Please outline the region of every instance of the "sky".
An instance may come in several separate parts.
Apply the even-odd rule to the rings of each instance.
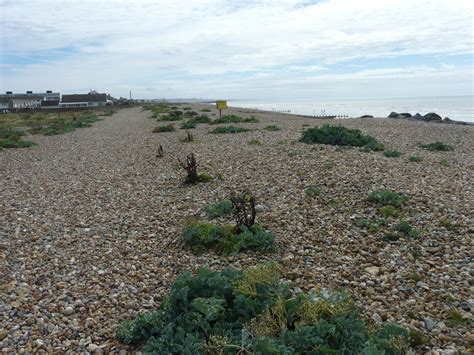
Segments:
[[[184,1],[136,0],[132,1],[68,0],[0,0],[0,90],[18,92],[51,90],[63,93],[85,93],[92,89],[109,93],[116,97],[128,97],[130,90],[134,98],[201,98],[283,100],[322,98],[358,98],[473,95],[473,34],[474,0],[396,0],[250,1],[200,0]]]

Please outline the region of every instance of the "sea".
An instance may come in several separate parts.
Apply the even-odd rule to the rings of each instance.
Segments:
[[[328,99],[294,100],[290,101],[282,100],[229,100],[229,106],[305,115],[314,116],[336,116],[342,118],[346,118],[359,117],[363,115],[371,115],[375,117],[387,117],[392,111],[400,113],[408,112],[413,115],[417,113],[423,115],[430,112],[434,112],[438,114],[442,117],[448,117],[454,120],[468,122],[474,122],[474,96],[442,96],[440,97],[426,97],[392,98],[356,99]]]

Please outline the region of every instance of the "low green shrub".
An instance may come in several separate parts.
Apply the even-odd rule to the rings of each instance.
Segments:
[[[316,186],[310,186],[305,189],[305,193],[307,197],[314,198],[320,195],[320,189]]]
[[[195,129],[197,127],[196,123],[191,122],[187,121],[189,122],[183,122],[180,127],[182,129]]]
[[[198,175],[198,182],[205,183],[209,182],[213,180],[213,177],[210,175],[206,173],[201,173],[199,174]]]
[[[168,124],[170,125],[159,126],[154,128],[152,132],[153,133],[173,132],[176,130],[173,124]]]
[[[36,145],[36,143],[31,141],[25,140],[20,139],[16,139],[16,136],[11,136],[11,137],[4,139],[0,139],[0,148],[6,148],[4,149],[13,148],[25,148],[30,147],[34,145]]]
[[[216,203],[207,205],[204,209],[209,218],[215,218],[222,217],[228,215],[232,215],[233,211],[233,205],[230,199],[225,199]]]
[[[390,205],[386,206],[384,206],[379,209],[380,214],[385,218],[397,216],[399,212],[396,208]]]
[[[403,203],[405,203],[408,199],[408,197],[391,191],[387,189],[382,189],[371,192],[366,199],[370,202],[379,204],[383,206],[387,206],[390,205],[396,207],[401,207]]]
[[[190,107],[185,107],[184,106],[183,111],[188,111],[193,109]]]
[[[189,246],[196,252],[203,252],[212,249],[224,254],[238,253],[245,250],[255,250],[265,252],[273,250],[275,245],[275,236],[271,233],[265,231],[256,223],[250,229],[242,225],[237,233],[234,225],[229,225],[225,226],[194,222],[186,226],[183,233],[185,245]]]
[[[212,120],[211,118],[204,114],[203,115],[197,116],[194,117],[188,120],[188,122],[197,124],[202,123],[208,124],[213,121]]]
[[[199,114],[195,111],[185,111],[184,113],[184,117],[197,117]]]
[[[351,146],[362,147],[368,150],[378,151],[383,150],[383,145],[378,142],[374,137],[362,134],[361,130],[354,129],[350,129],[340,126],[332,126],[327,124],[319,128],[311,128],[304,131],[300,140],[300,142],[311,144],[324,144],[342,146]]]
[[[421,145],[421,147],[431,151],[452,151],[454,148],[450,145],[448,145],[442,142],[441,142],[438,141],[433,143]]]
[[[403,154],[402,153],[396,150],[391,150],[393,151],[386,150],[388,151],[384,151],[383,155],[386,157],[399,157]]]
[[[203,112],[211,112],[211,110],[206,108],[205,108],[199,111]]]
[[[268,131],[277,131],[281,130],[278,126],[274,125],[269,125],[264,128],[264,129]]]
[[[157,121],[166,122],[171,122],[178,121],[182,119],[182,116],[178,115],[179,116],[171,114],[167,114],[165,115],[161,115],[157,117]]]
[[[121,323],[117,329],[116,336],[121,342],[138,346],[143,353],[152,354],[394,354],[406,354],[409,350],[410,335],[407,330],[393,324],[385,324],[379,328],[366,326],[360,312],[348,296],[343,293],[332,294],[327,291],[293,294],[289,284],[280,282],[281,274],[280,268],[274,263],[270,263],[244,271],[227,268],[221,271],[211,271],[207,269],[198,269],[195,276],[188,272],[181,275],[175,280],[168,295],[157,310],[146,314],[139,314],[134,320]]]
[[[239,116],[233,115],[224,115],[224,116],[211,122],[211,124],[215,124],[236,123],[258,123],[259,121],[256,117],[252,116],[249,118],[244,118]]]
[[[445,167],[450,167],[450,164],[448,160],[447,159],[443,159],[440,161],[440,165],[444,166]]]
[[[456,326],[468,325],[470,321],[469,320],[468,318],[463,317],[463,315],[457,310],[453,308],[449,310],[448,314],[448,318],[450,323]]]
[[[399,232],[405,236],[413,238],[417,238],[420,236],[421,232],[418,228],[415,228],[410,225],[410,223],[404,220],[402,220],[395,226],[395,230]]]
[[[228,126],[224,126],[222,127],[218,127],[211,131],[210,133],[215,134],[231,134],[245,132],[251,131],[250,129],[242,128],[244,127]]]
[[[423,158],[415,155],[411,156],[409,158],[410,163],[411,162],[420,162],[424,159]]]
[[[247,144],[252,145],[262,145],[262,143],[257,139],[253,139],[247,142],[249,143]]]

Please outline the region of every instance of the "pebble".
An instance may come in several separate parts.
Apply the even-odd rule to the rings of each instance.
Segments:
[[[70,306],[67,307],[66,306],[63,312],[64,315],[68,316],[74,313],[74,308]]]

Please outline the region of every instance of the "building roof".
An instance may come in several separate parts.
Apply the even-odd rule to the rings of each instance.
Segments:
[[[43,97],[42,96],[30,95],[32,94],[28,95],[24,94],[26,95],[11,95],[10,99],[13,100],[42,100]]]
[[[103,102],[107,101],[107,96],[104,92],[103,94],[78,94],[66,95],[62,95],[62,99],[61,102],[63,103],[90,102]]]

